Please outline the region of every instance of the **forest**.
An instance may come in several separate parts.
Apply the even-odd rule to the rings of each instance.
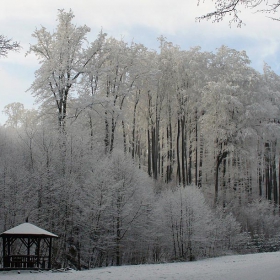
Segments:
[[[271,251],[280,250],[280,140],[280,77],[265,63],[262,74],[252,68],[245,51],[239,51],[222,46],[214,52],[205,52],[199,47],[183,50],[162,37],[158,38],[159,50],[152,50],[139,43],[130,43],[110,37],[101,30],[93,42],[88,42],[89,26],[75,26],[73,11],[59,10],[56,30],[50,32],[44,27],[35,30],[33,34],[36,44],[31,44],[28,54],[35,54],[40,64],[29,91],[35,97],[40,107],[36,109],[25,109],[22,103],[10,103],[3,109],[8,118],[6,124],[0,127],[0,232],[24,222],[28,216],[29,221],[58,235],[59,239],[55,240],[53,262],[58,267],[70,266],[77,269],[126,264],[136,264],[181,261],[189,261],[227,254]]]

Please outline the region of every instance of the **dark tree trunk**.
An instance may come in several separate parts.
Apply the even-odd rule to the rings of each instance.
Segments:
[[[276,162],[276,147],[277,143],[276,140],[273,144],[273,148],[272,161],[272,173],[273,189],[273,194],[274,204],[276,205],[278,202],[278,194],[277,179]]]
[[[270,145],[269,143],[265,143],[265,173],[266,191],[266,198],[269,200],[271,200],[271,178],[270,173],[271,169],[270,158]]]
[[[189,158],[188,169],[188,184],[191,184],[192,182],[192,142],[190,138],[189,154]]]
[[[186,161],[185,156],[186,143],[185,138],[185,119],[183,116],[181,119],[181,151],[181,155],[182,173],[182,182],[183,186],[185,186],[187,182],[186,181],[186,171],[187,167],[185,165]]]
[[[198,183],[198,126],[197,113],[197,109],[196,111],[196,115],[195,132],[195,146],[196,144],[195,149],[195,184],[197,187]]]
[[[111,131],[110,144],[110,154],[113,150],[114,146],[115,132],[116,126],[116,122],[114,117],[112,117],[112,119],[111,123],[112,123],[111,127]],[[113,113],[114,115],[114,112]]]
[[[122,121],[123,136],[124,153],[126,154],[127,152],[127,147],[126,134],[124,121]]]
[[[202,186],[202,174],[203,158],[203,139],[201,133],[200,135],[200,145],[199,160],[199,167],[198,182],[198,187],[201,188]]]
[[[152,171],[153,177],[156,181],[157,177],[157,150],[156,133],[156,128],[154,127],[152,127]]]
[[[262,171],[261,166],[259,166],[258,171],[258,179],[259,191],[259,195],[261,198],[263,194],[262,189]],[[261,165],[261,163],[258,164]]]
[[[104,140],[105,150],[105,154],[108,153],[109,149],[109,125],[107,117],[107,110],[105,110],[105,135]]]
[[[215,176],[215,188],[214,201],[214,205],[217,205],[218,201],[219,184],[219,168],[224,158],[225,159],[227,157],[228,153],[228,151],[223,151],[225,152],[221,152],[217,155],[216,159]]]
[[[167,150],[168,148],[167,157],[167,166],[166,177],[166,181],[167,183],[171,181],[172,179],[173,166],[174,162],[173,158],[174,158],[173,152],[173,148],[172,129],[172,115],[171,106],[169,106],[168,109],[168,122],[166,130],[167,130]]]
[[[150,129],[148,126],[147,134],[148,150],[147,148],[148,152],[148,172],[149,176],[152,176],[152,169],[151,154],[151,142]]]
[[[169,140],[170,142],[169,136],[170,138],[169,133],[169,126],[166,127],[167,137],[167,145],[168,149],[167,154],[167,160],[166,175],[166,182],[168,183],[170,180],[170,172],[171,162],[170,149],[170,145]]]
[[[180,121],[178,118],[177,125],[177,171],[178,179],[178,183],[181,184],[181,173],[180,168],[181,170],[180,165]]]
[[[272,169],[273,181],[273,189],[274,199],[274,203],[277,204],[278,202],[278,194],[277,179],[276,166],[276,162],[275,157],[274,157]]]
[[[227,162],[225,157],[223,160],[223,208],[227,207],[226,206],[226,166]]]
[[[134,105],[133,113],[133,117],[132,132],[132,148],[131,152],[132,154],[132,158],[136,157],[135,156],[135,138],[136,122],[136,113],[137,107],[139,100],[138,98],[137,98]],[[140,95],[140,90],[139,93]]]
[[[280,158],[279,156],[278,165],[278,195],[279,193],[278,198],[278,204],[280,208]]]

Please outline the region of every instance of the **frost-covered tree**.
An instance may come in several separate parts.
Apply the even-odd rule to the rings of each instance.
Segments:
[[[102,159],[102,163],[93,170],[91,179],[88,182],[89,186],[88,189],[93,191],[89,195],[94,198],[92,212],[88,218],[91,222],[92,237],[91,241],[93,253],[97,259],[95,261],[97,265],[110,262],[117,265],[129,262],[126,255],[133,255],[136,263],[141,262],[141,257],[136,254],[140,254],[143,258],[147,258],[148,254],[148,227],[151,220],[151,206],[153,194],[150,181],[147,175],[140,171],[132,162],[131,158],[123,155],[118,152],[114,152],[111,156]]]
[[[22,116],[24,111],[24,106],[22,103],[16,102],[14,103],[13,103],[6,105],[3,111],[6,115],[7,115],[8,119],[5,124],[5,125],[14,127],[18,127],[21,121]]]
[[[100,33],[95,43],[86,49],[83,48],[86,43],[86,35],[91,29],[86,26],[77,26],[72,23],[74,16],[73,11],[66,12],[63,10],[59,10],[58,17],[58,25],[56,29],[53,33],[47,31],[45,27],[35,30],[33,37],[37,40],[36,44],[30,46],[29,53],[34,53],[37,57],[41,65],[40,69],[37,70],[35,74],[36,77],[30,89],[39,102],[43,102],[44,110],[51,110],[51,108],[56,108],[57,115],[60,128],[64,129],[65,125],[68,107],[71,98],[75,97],[75,87],[84,72],[86,72],[87,66],[95,56],[100,49],[105,35]]]
[[[178,260],[193,260],[199,258],[212,256],[228,250],[234,247],[235,242],[241,238],[241,228],[239,224],[233,216],[221,215],[216,215],[207,204],[201,191],[197,187],[193,186],[179,187],[174,191],[163,192],[160,199],[159,204],[163,218],[162,217],[164,231],[163,229],[162,241],[166,250],[173,253],[169,257]]]
[[[248,147],[244,144],[247,138],[253,141],[252,135],[256,136],[255,129],[255,121],[250,115],[253,108],[251,104],[257,100],[257,87],[259,76],[257,73],[248,67],[249,60],[245,52],[238,52],[223,46],[218,51],[211,61],[211,79],[204,88],[202,101],[204,113],[201,117],[201,123],[203,134],[208,135],[205,143],[208,154],[215,158],[214,168],[215,180],[214,178],[215,192],[215,196],[214,200],[216,205],[218,198],[219,188],[223,189],[223,203],[225,203],[225,195],[227,191],[228,182],[234,181],[227,169],[230,157],[234,158],[234,161],[240,162],[241,158],[241,154],[243,155]],[[220,168],[222,172],[222,179],[219,174]],[[235,153],[239,155],[237,159]]]
[[[18,128],[24,126],[29,126],[36,125],[39,121],[38,113],[39,112],[34,109],[30,109],[32,110],[25,109],[23,104],[18,102],[14,102],[9,104],[5,106],[3,112],[8,118],[5,124],[5,126],[9,127]]]

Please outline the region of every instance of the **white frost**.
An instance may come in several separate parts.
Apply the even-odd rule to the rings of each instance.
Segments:
[[[242,279],[251,280],[264,280],[262,279],[276,280],[280,280],[280,251],[273,253],[268,253],[244,255],[237,255],[208,259],[194,262],[174,263],[151,265],[144,265],[100,268],[81,272],[76,271],[65,273],[55,273],[49,272],[31,273],[28,271],[22,271],[18,275],[18,271],[0,272],[0,280],[46,280],[50,279],[55,280],[75,280],[79,279],[88,280],[96,279],[103,280],[154,280],[158,279],[191,280],[238,280]]]
[[[58,237],[58,236],[52,233],[38,227],[30,223],[24,223],[17,226],[2,233],[3,235],[7,234],[22,235],[43,235],[53,237]]]

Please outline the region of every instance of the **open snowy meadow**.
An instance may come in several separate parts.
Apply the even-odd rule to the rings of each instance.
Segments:
[[[0,272],[0,280],[45,280],[49,279],[56,280],[106,280],[126,280],[130,279],[139,280],[145,279],[154,280],[158,279],[191,280],[239,280],[243,279],[250,280],[264,280],[262,279],[276,280],[280,280],[280,252],[264,253],[244,255],[235,255],[202,260],[194,262],[170,263],[164,264],[128,266],[100,268],[84,271],[54,272],[38,272],[22,271],[18,275],[18,271]]]

